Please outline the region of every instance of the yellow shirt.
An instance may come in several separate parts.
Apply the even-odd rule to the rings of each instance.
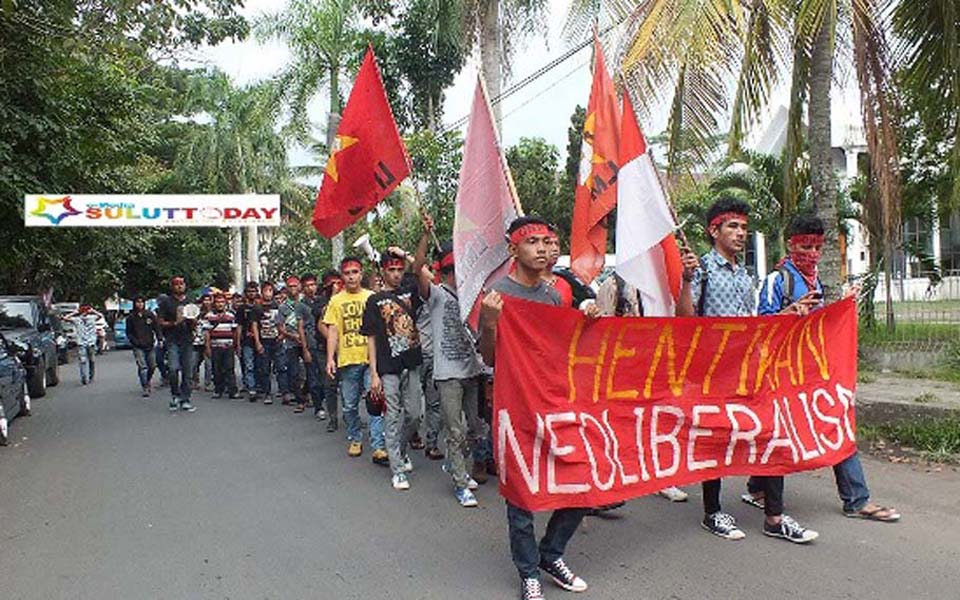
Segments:
[[[356,293],[349,293],[345,290],[336,294],[331,298],[324,315],[323,322],[336,327],[338,336],[337,365],[341,367],[357,364],[365,364],[369,362],[368,358],[367,337],[359,333],[361,327],[363,314],[367,300],[374,293],[366,289],[362,289]]]

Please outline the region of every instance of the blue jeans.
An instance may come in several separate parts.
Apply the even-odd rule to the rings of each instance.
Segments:
[[[143,389],[147,389],[150,383],[156,368],[155,355],[153,349],[144,349],[135,347],[132,349],[138,371],[138,376],[140,384]]]
[[[191,394],[191,375],[193,371],[194,349],[191,341],[180,344],[167,341],[167,355],[169,367],[169,379],[171,395],[182,402],[189,402]]]
[[[358,364],[343,367],[339,369],[343,402],[343,413],[347,431],[348,440],[362,443],[362,433],[360,425],[359,404],[362,397],[370,388],[370,373],[368,364]],[[371,416],[369,425],[370,429],[371,445],[374,449],[385,449],[384,430],[384,416]]]
[[[869,502],[870,496],[858,452],[848,458],[833,467],[837,486],[838,493],[843,503],[843,512],[857,512]]]
[[[78,345],[79,370],[82,382],[89,382],[93,380],[94,372],[94,358],[96,347],[95,343],[88,345]]]
[[[271,377],[275,372],[278,379],[278,389],[280,386],[280,371],[281,367],[279,358],[280,354],[280,344],[274,339],[262,339],[261,343],[264,349],[263,354],[257,354],[255,362],[257,391],[260,395],[269,396],[272,390]]]
[[[241,359],[243,367],[242,377],[244,386],[249,393],[254,393],[258,388],[256,379],[257,375],[256,362],[256,350],[253,345],[245,344],[241,346]]]
[[[568,542],[575,532],[589,509],[576,508],[560,509],[553,512],[547,525],[547,529],[539,544],[536,542],[533,513],[507,502],[507,515],[512,558],[521,578],[539,578],[539,563],[550,563],[563,556]]]

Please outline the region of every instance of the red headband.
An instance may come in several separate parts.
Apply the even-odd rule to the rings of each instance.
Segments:
[[[455,262],[453,253],[451,252],[443,256],[439,263],[440,270],[445,268],[454,266]]]
[[[300,283],[300,279],[298,277],[294,276],[288,276],[285,281],[288,287],[292,284],[298,284]]]
[[[181,283],[185,283],[185,281],[183,277],[179,276],[174,276],[176,277],[171,278],[170,282],[172,286],[173,285]]]
[[[798,234],[790,237],[788,241],[789,243],[799,245],[823,245],[825,237],[823,234]]]
[[[744,221],[748,220],[747,215],[741,213],[733,212],[726,212],[718,215],[711,220],[708,227],[710,228],[721,225],[727,221],[735,218],[744,220]]]
[[[341,264],[341,272],[346,268],[351,265],[356,265],[359,270],[363,271],[363,266],[359,261],[355,260],[347,260]]]
[[[530,237],[537,236],[549,236],[554,235],[548,226],[544,224],[535,223],[531,223],[520,227],[510,234],[509,237],[510,242],[516,245]]]
[[[406,260],[399,258],[392,258],[385,261],[382,266],[385,269],[396,266],[405,267],[406,265]]]

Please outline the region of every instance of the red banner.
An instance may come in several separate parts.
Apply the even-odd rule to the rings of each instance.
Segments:
[[[838,302],[803,318],[788,316],[737,318],[603,318],[590,323],[577,311],[507,298],[498,327],[494,411],[495,449],[500,471],[500,493],[513,504],[532,510],[599,506],[652,493],[662,488],[732,475],[779,475],[837,464],[856,450],[855,396],[857,365],[857,318],[854,300]]]

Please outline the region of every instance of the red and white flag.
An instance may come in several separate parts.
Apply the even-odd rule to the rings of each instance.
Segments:
[[[496,280],[507,274],[509,256],[506,235],[507,226],[518,216],[519,205],[501,149],[485,91],[478,77],[464,148],[455,208],[453,239],[456,281],[461,318],[476,328],[478,301],[483,290]]]
[[[682,264],[678,247],[673,234],[675,223],[644,138],[639,128],[629,95],[625,94],[620,134],[619,169],[617,184],[616,270],[625,281],[635,286],[640,293],[644,316],[674,316],[682,282]]]

